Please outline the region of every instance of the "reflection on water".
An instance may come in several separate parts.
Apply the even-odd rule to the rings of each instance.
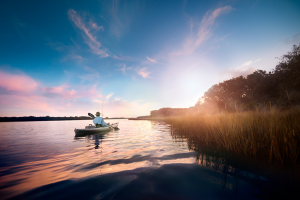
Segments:
[[[208,168],[223,175],[222,179],[215,181],[223,186],[223,190],[225,187],[237,191],[239,187],[239,182],[242,180],[250,186],[250,194],[255,197],[261,199],[300,199],[298,191],[300,187],[300,165],[292,165],[284,166],[280,164],[269,163],[269,161],[256,158],[248,158],[245,156],[240,156],[233,153],[223,152],[217,149],[212,149],[202,144],[195,138],[180,134],[176,130],[171,132],[172,137],[177,141],[186,139],[189,150],[197,152],[196,159],[196,163],[201,166]]]
[[[163,123],[146,121],[108,120],[111,123],[119,121],[119,130],[99,135],[92,135],[74,138],[74,128],[79,128],[84,127],[90,122],[86,121],[61,121],[39,122],[22,122],[0,123],[0,196],[7,198],[24,192],[42,186],[66,180],[79,180],[90,177],[140,168],[156,168],[162,165],[172,163],[193,163],[195,160],[194,153],[188,150],[186,143],[174,143],[169,133],[169,127]]]
[[[239,163],[231,160],[214,151],[205,151],[193,140],[174,134],[170,126],[162,122],[147,121],[109,120],[110,124],[119,121],[119,130],[101,134],[89,135],[82,137],[74,137],[74,128],[85,127],[88,121],[65,121],[0,123],[0,193],[1,199],[11,198],[16,199],[126,199],[197,199],[201,197],[205,199],[248,199],[270,197],[274,188],[278,186],[277,182],[272,184],[273,179],[258,172],[245,167]],[[275,193],[289,196],[281,187]],[[288,191],[293,193],[293,188]]]

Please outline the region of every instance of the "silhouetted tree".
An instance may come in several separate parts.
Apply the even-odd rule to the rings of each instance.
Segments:
[[[262,104],[268,104],[272,102],[278,105],[297,104],[300,102],[300,44],[299,47],[294,45],[293,51],[288,53],[280,58],[280,61],[273,71],[267,73],[266,71],[260,70],[256,70],[254,73],[250,74],[246,77],[241,76],[224,81],[218,84],[213,85],[196,104],[197,105],[215,104],[216,107],[233,110],[232,105],[238,104],[249,108],[253,108],[253,105]]]

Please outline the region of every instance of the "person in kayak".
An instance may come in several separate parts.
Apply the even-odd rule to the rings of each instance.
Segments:
[[[100,117],[100,112],[96,112],[96,117],[93,121],[94,125],[95,123],[96,128],[102,127],[106,127],[107,125],[104,121],[102,117]]]

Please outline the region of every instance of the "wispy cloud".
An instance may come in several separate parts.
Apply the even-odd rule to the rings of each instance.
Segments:
[[[47,93],[59,93],[65,97],[69,95],[73,95],[77,92],[74,90],[66,91],[62,88],[58,87],[48,88],[42,87],[41,84],[36,81],[30,77],[24,74],[13,74],[0,71],[0,88],[5,89],[0,91],[0,108],[2,111],[1,116],[6,115],[10,116],[15,115],[20,116],[20,112],[26,111],[29,115],[34,112],[52,113],[56,113],[56,110],[51,107],[47,101]],[[17,108],[18,113],[14,113]]]
[[[94,81],[96,79],[100,79],[100,75],[98,71],[90,67],[86,66],[84,66],[84,69],[88,72],[89,72],[88,74],[84,74],[79,76],[79,77],[82,81],[82,82],[87,80],[88,81]]]
[[[29,77],[23,74],[18,75],[16,74],[12,74],[0,71],[0,86],[8,91],[9,91],[30,92],[36,90],[38,84],[36,81]]]
[[[105,104],[104,109],[105,116],[114,117],[132,117],[147,114],[152,108],[153,110],[154,103],[135,101],[127,101],[121,97],[112,97],[114,93],[102,94],[98,90],[97,85],[79,86],[70,86],[66,84],[52,87],[43,86],[43,84],[24,74],[15,75],[17,74],[0,71],[0,109],[1,111],[0,116],[26,116],[30,115],[43,116],[49,115],[62,116],[73,116],[86,115],[88,107],[91,111],[99,110],[101,107],[101,103]],[[89,71],[91,68],[87,68]]]
[[[113,101],[114,102],[120,101],[122,99],[119,97],[115,97]]]
[[[101,15],[100,16],[101,18],[107,22],[109,21],[104,17]]]
[[[111,7],[110,12],[112,16],[112,20],[113,19],[110,25],[111,29],[111,31],[118,39],[121,35],[121,29],[124,28],[123,23],[122,25],[121,21],[118,16],[119,2],[118,0],[114,0],[110,2],[112,2],[112,3]]]
[[[300,43],[300,33],[294,35],[293,36],[288,38],[284,40],[286,44],[294,44],[292,45],[299,43]]]
[[[107,98],[105,99],[109,100],[110,98],[113,94],[114,93],[111,93],[105,97]]]
[[[69,86],[65,85],[61,85],[63,86],[51,87],[43,87],[42,90],[42,95],[47,97],[49,98],[53,98],[60,97],[64,99],[76,98],[80,97],[76,95],[77,91],[73,89],[68,90]]]
[[[252,61],[249,61],[244,63],[243,62],[242,67],[247,66],[253,63]]]
[[[202,20],[200,26],[200,28],[197,35],[198,37],[196,41],[196,47],[200,45],[204,40],[208,39],[211,35],[211,28],[214,23],[215,19],[219,16],[223,14],[225,14],[235,9],[230,6],[224,6],[226,7],[219,8],[213,11],[212,13],[208,12],[206,14]]]
[[[147,71],[147,70],[146,66],[145,68],[142,68],[137,71],[138,74],[144,78],[149,78],[149,74],[152,72]]]
[[[255,62],[251,61],[251,60],[242,64],[242,67],[248,66],[252,64],[261,60],[262,59],[258,59],[258,60],[253,61]]]
[[[71,51],[68,55],[61,59],[62,62],[69,61],[70,60],[80,62],[83,60],[83,57]]]
[[[57,111],[51,106],[46,102],[44,97],[31,95],[4,95],[0,94],[0,107],[1,111],[0,116],[25,116],[38,114],[44,116],[49,114],[50,113],[57,113]]]
[[[110,33],[118,39],[120,39],[124,34],[125,33],[129,31],[132,21],[134,21],[139,18],[138,17],[143,11],[145,6],[145,2],[143,1],[128,1],[116,0],[113,0],[109,1],[100,1],[101,5],[101,13],[100,17],[109,25]]]
[[[147,56],[146,56],[148,60],[154,63],[156,63],[156,61],[155,60],[150,58]]]
[[[119,39],[123,34],[129,30],[131,19],[134,15],[135,12],[136,14],[136,9],[138,9],[138,5],[139,3],[138,1],[134,1],[130,2],[131,1],[127,1],[111,0],[113,1],[109,1],[109,5],[107,9],[108,13],[108,20],[106,20],[109,24],[111,33]],[[104,16],[102,18],[105,20]]]
[[[222,81],[230,79],[235,77],[242,76],[246,77],[248,75],[253,73],[256,69],[254,67],[250,66],[251,67],[239,67],[232,69],[231,69],[227,71],[222,73],[223,74],[219,77],[219,81]]]
[[[93,53],[101,56],[102,57],[106,57],[110,56],[106,53],[106,49],[100,48],[103,46],[102,45],[93,34],[92,31],[104,30],[103,26],[99,26],[94,22],[93,22],[90,20],[88,24],[86,24],[83,17],[74,10],[73,9],[69,9],[68,14],[69,17],[78,28],[83,31],[84,34],[83,37],[85,41],[85,42],[90,48],[92,52]]]
[[[117,97],[108,101],[104,102],[100,101],[95,101],[96,105],[99,109],[100,103],[104,103],[103,108],[104,115],[110,117],[128,117],[146,115],[150,112],[148,111],[152,109],[158,105],[155,103],[142,101],[140,100],[129,101],[125,100],[120,100],[122,99]]]
[[[111,57],[118,60],[127,61],[137,61],[137,59],[133,57],[128,56],[124,56],[120,55],[119,56],[113,55]]]
[[[171,56],[175,56],[183,54],[189,54],[195,51],[196,48],[205,41],[211,37],[212,33],[212,27],[215,21],[220,15],[225,14],[235,9],[230,6],[225,6],[212,11],[208,11],[203,18],[199,26],[199,29],[196,36],[192,34],[192,28],[195,26],[191,18],[190,22],[191,34],[186,38],[183,45],[183,49],[179,51],[171,53]]]
[[[235,77],[242,76],[246,77],[248,75],[252,73],[256,70],[253,66],[249,66],[252,64],[261,60],[262,59],[258,59],[254,61],[251,61],[251,60],[244,63],[240,66],[233,69],[227,70],[227,71],[222,73],[220,80],[221,81]]]
[[[61,53],[65,53],[64,57],[60,60],[63,62],[70,61],[82,62],[81,61],[85,59],[80,55],[79,56],[79,51],[81,50],[80,46],[71,38],[71,42],[72,41],[74,45],[66,45],[60,42],[54,42],[50,40],[49,39],[48,45],[53,49]]]
[[[119,66],[123,66],[121,68],[116,70],[117,71],[123,71],[121,72],[125,75],[127,73],[125,72],[132,69],[132,67],[126,67],[126,64],[122,64]]]
[[[104,31],[104,30],[103,26],[99,26],[94,22],[91,20],[90,20],[89,24],[92,29],[96,30],[100,30]]]
[[[51,99],[56,98],[66,99],[77,98],[87,97],[88,98],[93,98],[97,97],[96,91],[94,86],[89,89],[83,87],[75,89],[75,88],[65,84],[59,85],[60,86],[48,87],[44,86],[36,81],[30,77],[24,74],[17,75],[0,71],[0,88],[5,89],[1,91],[0,95],[5,94],[27,97],[37,96],[51,98]]]
[[[228,34],[215,40],[214,43],[215,43],[219,42],[223,40],[231,34]]]

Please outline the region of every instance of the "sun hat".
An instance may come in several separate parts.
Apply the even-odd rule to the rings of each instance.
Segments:
[[[100,112],[96,112],[96,116],[100,116]]]

